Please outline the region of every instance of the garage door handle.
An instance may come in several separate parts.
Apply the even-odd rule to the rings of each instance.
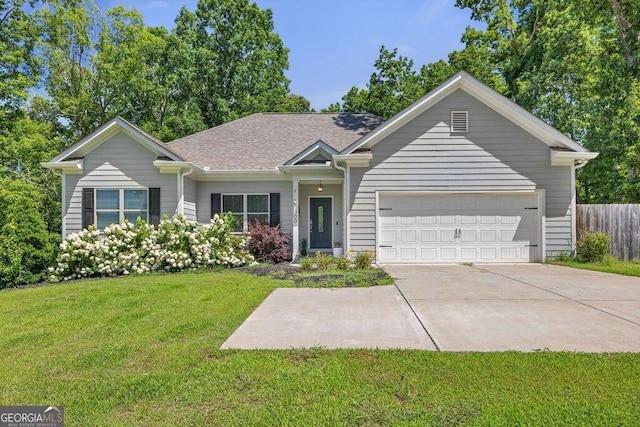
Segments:
[[[526,207],[523,209],[528,210],[538,210],[538,207]]]
[[[380,211],[390,211],[393,209],[391,208],[379,208]]]
[[[380,248],[391,248],[394,246],[388,245],[379,245]]]

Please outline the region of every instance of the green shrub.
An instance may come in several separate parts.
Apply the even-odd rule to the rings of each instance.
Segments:
[[[319,270],[327,270],[331,268],[335,263],[335,258],[330,254],[323,253],[321,252],[316,252],[315,262]]]
[[[368,250],[360,251],[356,253],[354,262],[356,269],[366,269],[371,267],[371,265],[375,258],[375,252]]]
[[[45,278],[47,268],[52,264],[54,256],[54,250],[47,227],[40,212],[42,196],[36,187],[21,181],[2,177],[0,181],[0,289],[8,287],[39,282]]]
[[[552,258],[552,261],[562,262],[566,262],[574,260],[573,259],[573,258],[569,253],[565,252],[561,252],[556,255],[556,256]]]
[[[610,238],[607,234],[601,233],[586,232],[583,236],[581,240],[577,242],[577,259],[581,262],[601,262],[608,253],[609,251]]]
[[[313,270],[314,266],[314,262],[311,258],[305,257],[300,260],[300,267],[302,271],[309,271]]]
[[[343,256],[336,259],[336,268],[339,270],[348,270],[350,266],[350,262],[348,258],[345,256]]]

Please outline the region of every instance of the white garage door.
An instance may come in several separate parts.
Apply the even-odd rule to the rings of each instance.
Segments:
[[[539,246],[540,217],[537,194],[486,195],[428,195],[394,196],[382,195],[379,200],[379,220],[378,254],[380,262],[394,263],[481,262],[534,262],[539,260]]]

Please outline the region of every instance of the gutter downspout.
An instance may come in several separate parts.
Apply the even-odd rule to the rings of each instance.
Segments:
[[[576,250],[577,244],[577,199],[576,176],[576,171],[581,168],[585,166],[588,162],[587,160],[576,160],[572,166],[571,177],[571,193],[572,195],[571,200],[572,217],[571,237],[572,239],[571,250],[574,255]]]
[[[349,181],[348,176],[347,167],[342,167],[337,164],[337,161],[333,160],[333,166],[337,169],[343,172],[343,236],[343,247],[346,255],[349,246],[348,237],[348,229],[349,225],[347,212],[349,200],[348,201]]]

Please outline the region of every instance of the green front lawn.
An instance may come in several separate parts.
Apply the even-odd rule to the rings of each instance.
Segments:
[[[640,417],[640,354],[506,353],[441,353],[418,351],[321,350],[255,351],[218,350],[222,343],[275,287],[294,285],[290,282],[233,271],[211,273],[162,275],[84,281],[0,292],[0,346],[4,360],[0,366],[0,402],[5,405],[64,405],[67,425],[384,425],[392,423],[407,425],[634,425]]]
[[[551,263],[575,268],[619,274],[631,276],[640,276],[640,261],[621,261],[611,258],[607,258],[602,263],[584,263],[573,260],[551,261]]]

